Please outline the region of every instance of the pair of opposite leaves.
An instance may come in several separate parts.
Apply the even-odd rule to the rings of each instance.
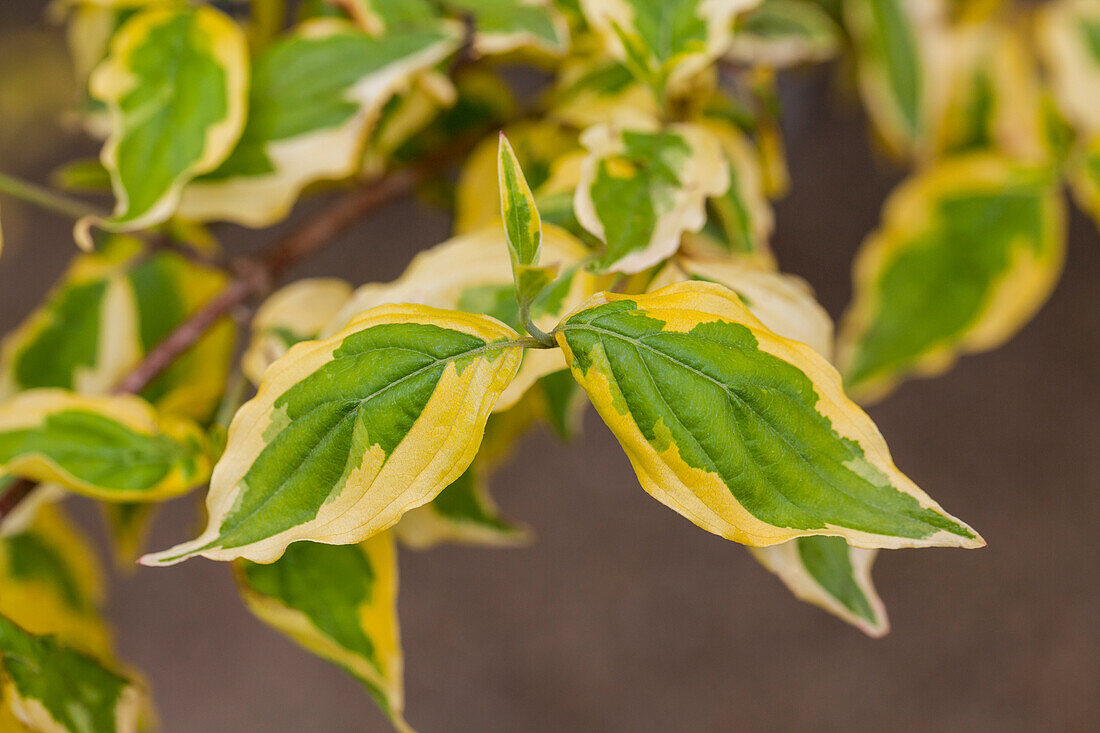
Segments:
[[[732,291],[712,283],[684,281],[642,296],[597,293],[552,331],[573,374],[626,451],[645,490],[707,531],[753,546],[768,546],[801,536],[834,535],[860,547],[981,546],[984,541],[966,525],[947,514],[893,465],[882,437],[864,412],[844,396],[836,370],[809,347],[775,334],[755,318]],[[208,528],[196,540],[142,559],[147,564],[171,564],[195,555],[224,560],[240,557],[259,562],[278,560],[289,543],[304,540],[343,545],[360,541],[394,525],[404,513],[430,501],[464,472],[476,454],[490,411],[517,372],[528,340],[491,317],[414,305],[383,305],[365,312],[334,337],[298,344],[268,369],[256,397],[240,409],[229,430],[228,446],[211,479]]]

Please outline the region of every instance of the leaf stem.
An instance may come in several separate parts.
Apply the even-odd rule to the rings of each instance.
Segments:
[[[543,348],[553,348],[557,345],[552,335],[543,331],[535,325],[531,317],[530,312],[529,304],[520,303],[520,314],[523,325],[528,334]]]
[[[0,192],[47,210],[72,219],[79,219],[86,216],[103,216],[102,212],[95,207],[82,201],[65,196],[49,189],[13,176],[0,172]]]

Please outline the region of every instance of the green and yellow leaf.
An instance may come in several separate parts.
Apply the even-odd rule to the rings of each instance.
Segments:
[[[769,547],[750,549],[755,558],[766,568],[778,576],[797,598],[817,606],[876,638],[889,632],[889,624],[885,608],[871,581],[871,569],[877,550],[851,547],[840,537],[813,536],[800,538]]]
[[[726,57],[739,62],[754,65],[760,64],[779,68],[828,60],[837,55],[841,44],[840,30],[830,16],[817,4],[804,0],[764,0],[759,7],[738,18]]]
[[[838,373],[810,347],[774,334],[752,314],[732,291],[713,283],[685,282],[640,297],[601,292],[560,324],[555,333],[573,373],[626,452],[645,490],[709,532],[752,546],[768,546],[806,535],[842,536],[853,545],[865,547],[982,546],[985,542],[970,528],[947,513],[894,466],[884,441],[867,415],[843,394]]]
[[[362,146],[370,127],[393,94],[406,89],[419,74],[443,60],[460,45],[461,27],[450,22],[375,38],[346,22],[325,18],[300,26],[294,33],[269,46],[255,63],[250,92],[248,121],[239,143],[224,163],[186,188],[179,209],[181,216],[200,221],[222,219],[254,227],[267,226],[285,217],[306,185],[317,180],[346,178],[358,170]]]
[[[321,331],[351,298],[353,288],[346,282],[336,278],[313,278],[294,282],[270,295],[256,313],[251,325],[251,341],[241,363],[243,373],[254,385],[259,383],[266,368],[299,342],[317,338]]]
[[[130,18],[112,38],[108,57],[93,72],[89,86],[93,97],[108,106],[111,132],[100,156],[110,174],[117,201],[114,215],[102,224],[114,229],[140,229],[165,220],[174,213],[186,182],[219,166],[227,157],[244,129],[248,83],[248,48],[243,32],[232,20],[209,6],[190,8],[153,8]]]
[[[39,482],[56,482],[69,490],[106,501],[151,501],[181,494],[204,482],[211,472],[201,429],[190,420],[170,415],[159,415],[146,401],[130,395],[104,396],[84,396],[58,389],[34,389],[20,393],[0,404],[0,470]]]
[[[393,532],[404,545],[419,550],[429,549],[445,542],[491,547],[512,547],[529,543],[531,534],[524,525],[504,519],[489,493],[488,480],[491,473],[511,455],[515,442],[539,415],[534,400],[526,397],[510,410],[492,415],[487,422],[484,439],[475,459],[463,474],[445,489],[431,502],[408,512],[394,527]]]
[[[676,253],[684,232],[699,232],[706,222],[705,200],[725,193],[729,187],[728,166],[719,139],[700,125],[676,124],[663,129],[636,130],[618,130],[608,125],[600,125],[587,129],[580,140],[588,150],[574,198],[574,210],[582,227],[607,244],[596,264],[601,270],[634,273],[648,268]]]
[[[59,506],[39,506],[29,526],[17,533],[0,537],[0,614],[33,634],[53,634],[61,641],[97,658],[107,660],[111,658],[111,634],[98,612],[104,596],[102,576],[92,545],[65,516]]]
[[[680,86],[725,53],[730,43],[735,16],[739,13],[754,8],[761,0],[665,0],[661,2],[650,2],[646,0],[581,0],[580,5],[588,22],[603,39],[606,46],[613,55],[624,61],[639,78],[658,89]]]
[[[949,159],[933,165],[901,185],[885,203],[882,224],[864,243],[854,265],[854,298],[842,323],[837,359],[849,390],[860,400],[873,400],[887,394],[900,380],[912,375],[930,376],[945,371],[959,355],[992,349],[1007,341],[1034,315],[1053,289],[1061,272],[1065,247],[1064,204],[1058,190],[1055,173],[1050,167],[1024,164],[986,153]]]
[[[1100,3],[1095,0],[1056,0],[1042,5],[1037,11],[1035,40],[1040,54],[1048,70],[1055,98],[1063,114],[1079,133],[1089,136],[1100,132]]]
[[[520,366],[521,351],[515,330],[485,316],[407,304],[379,306],[360,315],[344,330],[324,340],[299,343],[266,370],[257,395],[237,412],[229,429],[227,447],[212,476],[207,502],[209,526],[197,539],[141,560],[148,565],[171,564],[195,555],[224,560],[240,557],[257,562],[274,562],[289,544],[300,539],[339,545],[359,542],[395,524],[406,511],[428,502],[462,474],[475,457],[488,415]]]
[[[223,273],[197,265],[176,254],[164,251],[143,258],[140,242],[124,235],[110,235],[96,252],[77,256],[43,304],[6,337],[0,350],[0,398],[6,398],[24,389],[58,387],[89,395],[109,392],[141,359],[176,327],[224,287],[228,279]],[[216,407],[223,390],[233,352],[235,336],[232,321],[223,318],[142,392],[144,397],[163,410],[204,421]]]
[[[460,16],[470,16],[474,25],[473,50],[479,55],[489,55],[502,54],[527,48],[560,57],[568,50],[570,37],[568,25],[564,17],[550,0],[443,0],[443,5]]]
[[[62,643],[52,635],[34,635],[0,614],[0,683],[3,699],[19,722],[32,730],[62,733],[136,733],[142,710],[142,692],[132,681],[107,668],[95,658]]]
[[[388,303],[413,303],[492,316],[519,331],[521,324],[511,271],[511,262],[501,226],[498,222],[475,232],[454,238],[418,254],[400,278],[390,283],[371,283],[361,286],[340,312],[321,333],[328,336],[343,328],[357,315],[376,306]],[[561,273],[532,304],[532,317],[536,326],[544,330],[552,328],[560,318],[597,290],[597,279],[580,264],[588,252],[576,239],[557,227],[548,225],[544,227],[541,249],[543,261],[560,266]],[[497,401],[496,411],[506,410],[516,403],[539,378],[566,366],[558,349],[537,349],[524,352],[519,373]]]
[[[627,129],[649,125],[660,117],[661,111],[657,95],[652,88],[638,80],[625,65],[601,53],[580,55],[572,54],[562,62],[555,84],[548,101],[550,105],[548,112],[551,118],[581,130],[600,123]]]
[[[845,22],[856,50],[859,86],[864,105],[881,139],[893,153],[900,156],[925,155],[931,138],[931,132],[941,116],[945,98],[945,80],[949,74],[950,52],[946,24],[946,11],[943,0],[865,0],[864,2],[844,2]]]
[[[289,546],[281,558],[268,565],[239,560],[234,563],[234,575],[245,603],[257,617],[314,654],[339,665],[361,681],[399,731],[412,731],[404,720],[403,662],[396,605],[398,587],[397,560],[392,533],[383,532],[361,543],[335,546],[303,541]]]
[[[833,345],[833,325],[830,317],[814,298],[812,289],[802,278],[757,267],[753,260],[745,258],[706,258],[681,256],[673,260],[658,273],[647,289],[652,292],[684,280],[713,282],[732,290],[755,317],[769,329],[782,337],[808,345],[827,359],[831,358]]]

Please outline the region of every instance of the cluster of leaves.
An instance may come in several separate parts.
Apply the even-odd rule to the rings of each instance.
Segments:
[[[527,428],[545,422],[566,440],[577,433],[586,399],[618,439],[646,492],[703,529],[743,544],[796,594],[877,637],[889,627],[869,574],[877,549],[985,544],[895,467],[883,438],[858,403],[881,398],[906,377],[943,371],[960,354],[995,347],[1018,331],[1055,287],[1065,250],[1063,174],[1086,210],[1100,216],[1100,2],[1060,0],[1034,12],[994,0],[579,0],[317,0],[302,3],[289,30],[283,0],[253,0],[249,8],[173,0],[57,0],[83,91],[76,117],[103,145],[99,160],[73,162],[56,175],[62,187],[114,193],[114,213],[84,212],[74,230],[80,253],[43,303],[4,342],[0,358],[0,477],[10,488],[37,483],[0,521],[0,729],[134,731],[152,718],[144,683],[112,656],[93,556],[55,500],[76,493],[103,502],[120,559],[137,557],[155,503],[208,484],[206,529],[194,540],[140,560],[164,566],[198,555],[231,563],[243,600],[259,618],[359,678],[398,730],[409,730],[404,718],[395,543],[422,550],[447,541],[506,547],[529,541],[529,529],[501,516],[487,491],[488,477]],[[502,125],[470,151],[453,191],[454,237],[417,255],[399,280],[358,286],[332,278],[299,280],[269,295],[251,321],[246,352],[235,368],[235,325],[215,317],[161,370],[125,395],[117,387],[194,315],[232,289],[241,276],[222,269],[210,223],[266,227],[284,219],[298,200],[339,183],[378,179]],[[777,71],[845,54],[882,149],[915,168],[889,199],[855,264],[855,297],[834,343],[833,324],[802,279],[778,272],[770,246],[773,200],[789,180],[778,125]],[[553,77],[529,114],[501,78],[501,66],[535,64]],[[239,407],[245,377],[258,389]]]

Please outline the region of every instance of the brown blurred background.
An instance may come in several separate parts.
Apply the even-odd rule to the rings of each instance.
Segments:
[[[910,383],[872,411],[900,467],[952,512],[974,525],[990,543],[984,550],[897,551],[880,553],[874,576],[894,624],[890,636],[876,642],[794,598],[740,547],[699,530],[645,495],[607,429],[590,412],[583,440],[563,446],[542,432],[523,443],[513,466],[499,472],[492,489],[508,515],[533,524],[538,542],[524,550],[441,549],[401,555],[401,611],[409,721],[423,733],[861,730],[1083,731],[1100,729],[1100,358],[1100,238],[1094,223],[1073,212],[1066,276],[1049,304],[1013,342],[993,353],[963,359],[945,378]],[[195,559],[180,566],[112,577],[110,608],[121,656],[148,675],[166,732],[385,731],[389,728],[357,682],[256,622],[239,603],[226,565]],[[900,173],[873,157],[859,113],[832,91],[829,72],[818,70],[788,78],[785,89],[793,188],[777,208],[776,251],[783,269],[809,279],[827,310],[837,317],[850,297],[850,258]],[[5,0],[0,5],[0,168],[42,181],[54,166],[93,147],[59,130],[45,111],[12,123],[20,104],[18,78],[31,90],[64,85],[65,67],[29,53],[27,43],[60,50],[60,34],[42,24],[40,0]],[[338,275],[357,283],[395,278],[413,253],[448,236],[448,217],[405,201],[363,224],[293,275]],[[7,331],[28,313],[74,252],[67,222],[3,200],[6,245],[0,261],[0,327]],[[195,498],[173,501],[155,528],[152,545],[158,549],[192,535]],[[272,236],[230,228],[223,239],[237,252],[264,244]],[[97,514],[88,503],[72,501],[79,516],[103,544]],[[26,28],[44,29],[28,42]]]

